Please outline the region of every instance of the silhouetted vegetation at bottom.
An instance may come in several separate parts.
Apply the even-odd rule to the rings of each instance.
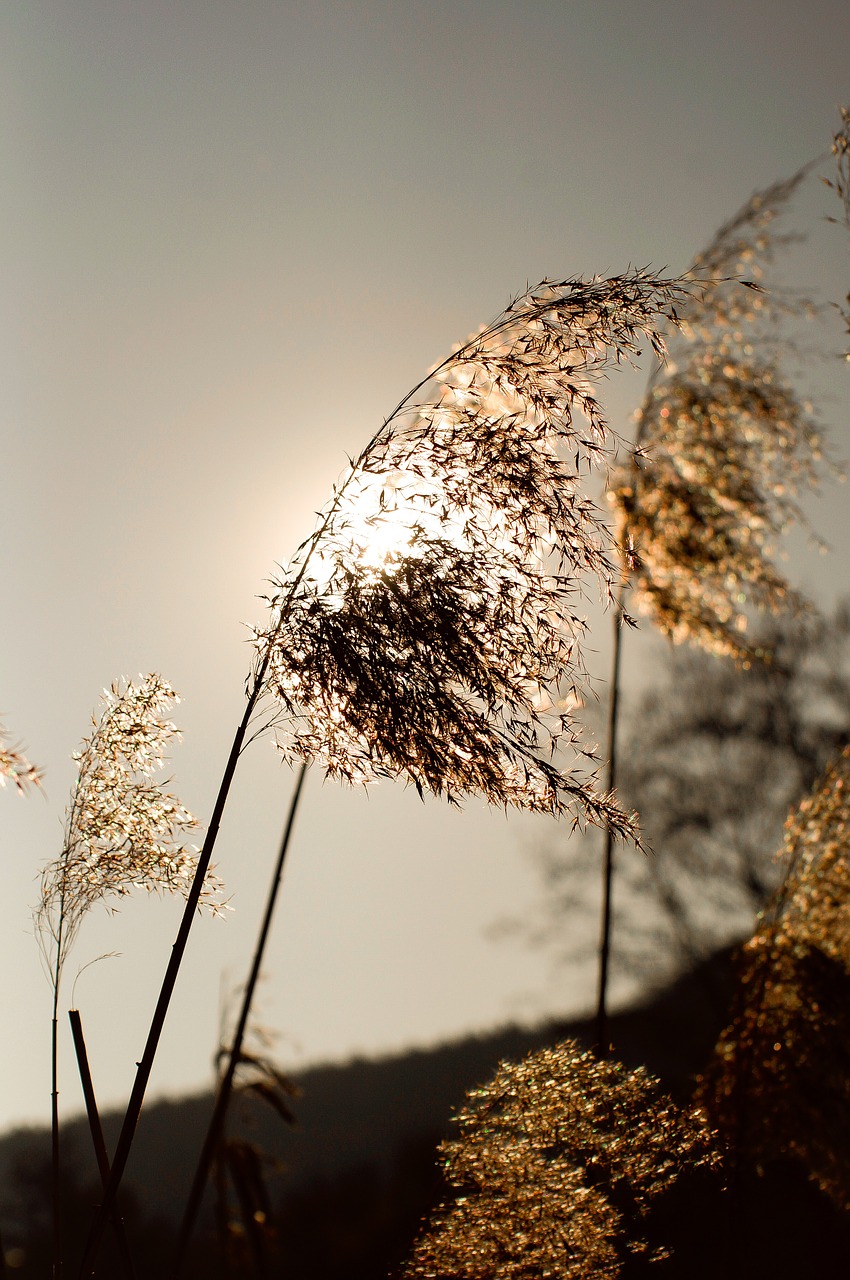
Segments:
[[[589,1022],[525,1030],[516,1028],[385,1059],[314,1068],[299,1074],[295,1130],[273,1122],[262,1107],[249,1108],[237,1133],[270,1153],[279,1166],[268,1179],[272,1213],[263,1236],[261,1264],[248,1239],[235,1240],[234,1261],[229,1263],[216,1230],[212,1185],[185,1274],[187,1280],[250,1280],[263,1276],[302,1280],[382,1280],[398,1271],[424,1219],[447,1193],[438,1163],[436,1144],[454,1131],[450,1116],[462,1106],[466,1092],[490,1079],[500,1061],[512,1060],[568,1037],[590,1043]],[[734,1178],[734,1197],[705,1171],[686,1172],[669,1192],[657,1198],[640,1226],[649,1251],[622,1259],[622,1277],[693,1280],[761,1274],[780,1280],[815,1275],[821,1280],[847,1276],[850,1259],[850,1216],[840,1212],[793,1165],[776,1162],[759,1175],[742,1169]],[[144,1113],[121,1205],[137,1280],[163,1280],[175,1245],[177,1228],[212,1099],[205,1096],[152,1104]],[[644,1003],[613,1017],[612,1030],[618,1056],[629,1068],[645,1064],[675,1098],[687,1100],[726,1019],[732,978],[728,952]],[[44,1129],[11,1133],[0,1140],[3,1240],[7,1252],[9,1280],[43,1280],[50,1275],[49,1133]],[[83,1120],[65,1128],[64,1202],[70,1259],[79,1257],[99,1193]],[[100,1275],[123,1276],[112,1237]],[[674,1249],[670,1259],[649,1263],[653,1247],[660,1241]],[[119,1117],[106,1115],[107,1142],[114,1143]]]
[[[815,1277],[819,1280],[838,1280],[847,1276],[850,1263],[850,1220],[807,1180],[802,1170],[788,1164],[777,1164],[758,1174],[752,1171],[739,1178],[733,1192],[704,1170],[683,1176],[657,1203],[641,1229],[650,1246],[647,1256],[625,1255],[620,1275],[626,1280],[649,1276],[662,1280],[748,1280],[755,1275],[787,1280]],[[647,1260],[656,1244],[668,1248],[669,1256],[655,1263]]]
[[[44,1156],[31,1163],[19,1154],[15,1160],[7,1184],[4,1208],[3,1237],[8,1277],[13,1278],[44,1280],[52,1274],[51,1169],[48,1145],[43,1143]],[[125,1191],[121,1197],[120,1212],[126,1239],[132,1254],[134,1273],[137,1278],[161,1275],[172,1238],[172,1229],[168,1222],[143,1210],[135,1194]],[[68,1244],[68,1257],[75,1259],[81,1256],[92,1217],[92,1207],[99,1198],[98,1184],[81,1175],[78,1163],[69,1152],[69,1159],[62,1173],[61,1184],[64,1229]],[[103,1265],[105,1276],[124,1276],[124,1271],[114,1233],[111,1229],[104,1244]]]
[[[394,1272],[406,1256],[424,1213],[431,1207],[443,1185],[435,1157],[437,1133],[412,1138],[400,1144],[394,1164],[386,1173],[373,1166],[353,1167],[328,1180],[321,1180],[284,1199],[280,1219],[280,1253],[284,1266],[281,1274],[304,1280],[320,1275],[328,1280],[367,1280]]]

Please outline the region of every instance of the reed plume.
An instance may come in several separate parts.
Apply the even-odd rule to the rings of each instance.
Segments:
[[[527,1280],[545,1275],[570,1280],[619,1276],[628,1258],[640,1255],[653,1262],[668,1255],[663,1241],[647,1239],[648,1220],[657,1200],[671,1190],[685,1169],[717,1168],[718,1158],[700,1110],[677,1108],[645,1070],[628,1071],[616,1061],[600,1061],[571,1041],[532,1054],[517,1064],[503,1063],[492,1080],[472,1094],[456,1119],[461,1135],[441,1145],[446,1176],[453,1190],[418,1240],[403,1274],[407,1280],[439,1276],[446,1280]]]
[[[668,363],[652,377],[639,413],[635,449],[610,490],[621,546],[627,550],[637,608],[648,614],[664,634],[746,662],[758,655],[744,638],[752,610],[800,612],[805,606],[775,563],[779,539],[794,522],[804,522],[798,503],[800,493],[817,484],[823,461],[823,442],[813,414],[784,371],[792,352],[786,332],[790,300],[759,285],[766,267],[793,237],[773,225],[808,170],[797,175],[754,195],[695,261],[692,271],[706,287],[686,302],[669,337]]]
[[[314,532],[273,587],[268,625],[256,633],[260,664],[268,662],[267,686],[276,699],[279,746],[288,760],[316,760],[330,776],[358,784],[389,775],[454,801],[476,793],[493,802],[608,824],[618,836],[636,837],[636,826],[582,769],[561,773],[552,757],[562,744],[587,754],[573,709],[587,697],[581,593],[594,579],[608,599],[614,574],[610,533],[586,492],[588,472],[605,470],[614,439],[595,393],[594,382],[611,364],[633,357],[644,340],[661,354],[660,326],[687,294],[683,285],[638,271],[609,280],[542,282],[450,357],[392,413],[337,487]]]
[[[197,864],[197,849],[184,843],[185,834],[199,826],[195,818],[155,776],[163,769],[168,748],[180,737],[177,728],[166,714],[179,699],[170,685],[155,673],[134,682],[117,682],[103,694],[101,715],[92,721],[92,731],[72,757],[77,762],[77,777],[67,810],[62,852],[42,871],[40,900],[35,913],[37,933],[45,958],[58,983],[61,970],[86,913],[95,904],[128,895],[132,890],[188,892]],[[206,880],[204,899],[212,908],[218,904],[220,885],[212,876]]]
[[[801,1162],[812,1180],[845,1209],[850,1209],[850,1023],[847,1012],[850,983],[850,749],[846,746],[811,793],[789,817],[782,854],[785,864],[785,877],[742,953],[738,994],[731,1022],[718,1041],[714,1061],[701,1085],[702,1100],[725,1137],[737,1162],[760,1164],[785,1156]]]

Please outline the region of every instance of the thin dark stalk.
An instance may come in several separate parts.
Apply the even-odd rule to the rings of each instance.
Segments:
[[[614,838],[610,823],[606,823],[604,830],[603,859],[603,876],[600,931],[597,1006],[595,1021],[595,1047],[600,1056],[608,1056],[612,1048],[609,1039],[607,1001],[613,916]],[[605,779],[605,792],[610,795],[615,789],[617,778],[617,755],[619,718],[620,676],[623,631],[625,623],[625,602],[629,587],[628,563],[623,549],[623,565],[613,615],[612,658],[607,728],[607,761]],[[632,448],[632,465],[636,465],[646,426],[647,411],[653,389],[664,367],[663,360],[657,359],[654,363],[647,381]]]
[[[185,1262],[186,1252],[202,1201],[209,1174],[220,1140],[233,1087],[234,1077],[240,1061],[242,1045],[247,1027],[254,992],[261,968],[278,894],[282,880],[283,869],[303,785],[309,765],[305,761],[299,772],[281,842],[278,858],[270,887],[264,916],[258,936],[249,977],[245,986],[242,1003],[226,1070],[219,1084],[214,1108],[182,1220],[172,1278],[178,1280]]]
[[[60,1141],[58,1099],[58,1003],[61,974],[64,925],[64,890],[61,896],[58,927],[56,938],[56,957],[52,975],[53,997],[51,1039],[51,1180],[53,1248],[52,1273],[55,1280],[60,1280],[63,1264],[63,1232],[60,1178]]]
[[[221,821],[249,723],[262,690],[268,659],[268,650],[252,683],[241,722],[237,728],[191,888],[186,903],[182,919],[166,970],[143,1054],[137,1065],[137,1072],[102,1201],[95,1218],[79,1272],[80,1280],[86,1280],[94,1274],[94,1267],[106,1224],[125,1170],[163,1026],[202,891],[204,879],[210,863]]]
[[[607,1000],[610,960],[613,906],[614,838],[610,823],[604,827],[602,899],[599,956],[597,1006],[595,1024],[595,1048],[600,1056],[608,1056],[612,1047],[609,1041]],[[624,577],[620,584],[613,615],[613,645],[607,732],[607,745],[608,749],[604,791],[610,794],[616,785],[617,743],[620,672],[625,595],[627,590],[627,582]]]
[[[62,1272],[62,1213],[60,1179],[60,1151],[58,1097],[58,980],[54,987],[53,1010],[51,1036],[51,1073],[52,1081],[51,1104],[51,1187],[52,1209],[52,1273],[54,1280],[60,1280]]]
[[[105,1188],[109,1181],[110,1165],[94,1090],[80,1014],[78,1010],[73,1009],[68,1012],[91,1136],[102,1184]],[[134,1270],[122,1220],[114,1205],[111,1220],[115,1232],[122,1264],[126,1275],[133,1280]]]

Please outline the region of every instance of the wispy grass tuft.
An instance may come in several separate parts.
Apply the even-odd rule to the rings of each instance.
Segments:
[[[103,694],[101,715],[92,721],[92,732],[73,755],[79,769],[67,811],[62,854],[43,869],[40,900],[35,913],[38,938],[51,971],[60,972],[86,913],[93,905],[128,895],[133,890],[188,893],[197,864],[197,849],[183,842],[187,833],[198,828],[197,821],[156,776],[164,768],[166,751],[180,736],[167,714],[179,699],[170,685],[155,673],[134,682],[117,682]],[[213,875],[205,883],[204,899],[213,909],[218,902],[220,886]]]

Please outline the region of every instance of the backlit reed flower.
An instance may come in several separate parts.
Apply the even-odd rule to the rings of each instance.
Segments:
[[[461,1136],[441,1144],[444,1168],[454,1196],[440,1206],[415,1246],[403,1276],[455,1280],[526,1280],[546,1276],[569,1280],[620,1276],[624,1259],[642,1253],[649,1262],[667,1255],[663,1240],[646,1240],[648,1219],[656,1200],[672,1189],[684,1170],[718,1165],[711,1136],[698,1109],[680,1110],[662,1092],[657,1081],[642,1069],[629,1071],[615,1061],[600,1061],[570,1040],[529,1056],[517,1064],[504,1063],[490,1083],[473,1093],[457,1118]]]
[[[42,779],[41,770],[29,761],[19,746],[11,746],[7,731],[0,725],[0,787],[4,787],[10,781],[20,794],[25,794],[30,788],[40,786]]]
[[[583,770],[561,773],[554,755],[560,744],[587,753],[573,709],[585,699],[583,592],[588,581],[611,593],[611,536],[587,492],[588,473],[606,468],[612,437],[593,384],[610,365],[632,357],[644,341],[661,354],[660,326],[685,295],[683,284],[636,271],[617,278],[540,283],[441,364],[393,411],[338,485],[314,532],[273,587],[268,626],[257,633],[258,667],[267,661],[267,687],[278,701],[279,743],[287,759],[316,759],[330,775],[361,784],[382,776],[398,777],[452,800],[478,792],[492,802],[609,823],[618,835],[635,834],[633,823]]]
[[[697,259],[691,272],[705,287],[677,312],[678,328],[670,335],[668,364],[651,379],[638,419],[636,449],[615,479],[610,495],[617,517],[619,542],[630,559],[638,605],[673,640],[692,640],[710,650],[746,660],[753,655],[744,635],[751,610],[801,609],[803,603],[774,562],[779,538],[793,522],[801,520],[798,496],[818,480],[823,444],[812,414],[787,377],[787,312],[800,305],[757,284],[766,263],[793,237],[776,231],[772,225],[806,173],[805,169],[791,179],[754,195]]]
[[[811,1178],[846,1210],[850,1207],[850,1018],[847,1011],[850,986],[850,750],[848,746],[788,821],[784,840],[785,878],[742,953],[740,983],[732,1020],[719,1039],[713,1063],[701,1085],[701,1097],[738,1159],[759,1164],[786,1155],[802,1162]]]
[[[62,853],[42,872],[41,897],[36,912],[37,933],[57,985],[64,960],[87,911],[95,904],[127,895],[134,889],[188,893],[197,863],[197,849],[183,843],[185,834],[198,826],[196,820],[156,776],[163,770],[166,751],[179,735],[167,714],[178,699],[170,685],[155,673],[136,682],[119,682],[103,693],[101,713],[75,757],[79,770],[67,811]],[[219,882],[208,877],[204,889],[204,900],[213,908],[218,900]]]

